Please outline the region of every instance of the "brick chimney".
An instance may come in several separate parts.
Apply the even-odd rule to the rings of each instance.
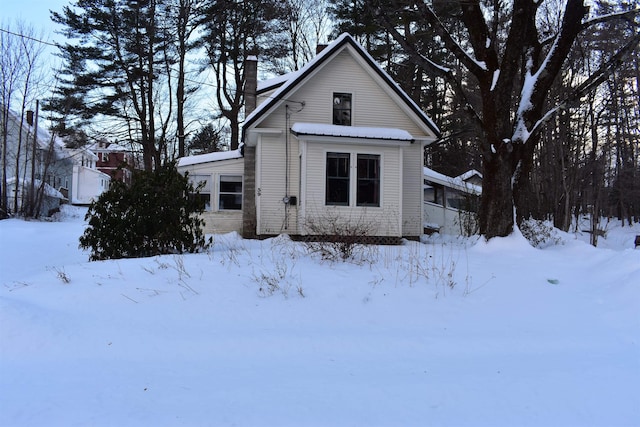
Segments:
[[[256,147],[247,145],[245,140],[245,145],[243,149],[244,163],[243,204],[242,208],[243,218],[242,236],[245,238],[255,238],[257,234],[257,223],[255,174],[256,160],[255,155],[256,151]],[[258,60],[255,55],[251,55],[246,58],[245,65],[245,84],[244,91],[245,113],[245,118],[251,114],[257,107],[257,70]]]
[[[255,110],[257,105],[257,68],[258,60],[255,55],[251,55],[246,58],[245,65],[245,86],[244,90],[245,110],[245,117]]]

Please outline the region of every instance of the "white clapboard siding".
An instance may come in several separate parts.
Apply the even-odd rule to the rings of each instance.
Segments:
[[[324,199],[326,151],[380,154],[382,161],[382,182],[381,207],[330,207],[342,217],[374,222],[377,228],[372,234],[380,236],[417,236],[421,234],[422,198],[422,145],[420,141],[408,146],[406,142],[382,144],[372,140],[369,147],[362,139],[353,144],[345,142],[337,143],[328,138],[326,142],[302,142],[289,132],[294,123],[332,124],[333,92],[352,93],[352,126],[403,129],[419,140],[434,138],[408,109],[404,103],[370,67],[350,45],[322,63],[300,83],[286,93],[284,97],[257,121],[254,128],[259,134],[257,150],[256,179],[258,235],[286,234],[306,234],[305,221],[327,212]],[[298,200],[297,206],[285,205],[284,196],[295,196]],[[288,193],[286,189],[286,159],[288,159]],[[301,158],[300,144],[305,147]],[[302,181],[305,185],[304,189],[299,188]]]
[[[313,142],[307,144],[306,157],[303,161],[303,166],[306,177],[306,184],[303,203],[306,221],[310,221],[316,224],[326,222],[339,215],[342,220],[350,222],[358,226],[365,225],[369,230],[367,234],[377,236],[401,236],[401,216],[402,202],[401,181],[399,171],[401,167],[401,148],[397,147],[322,143]],[[326,174],[326,152],[340,152],[352,154],[351,169],[351,177],[356,178],[356,154],[373,154],[380,155],[381,161],[381,184],[380,207],[361,207],[355,206],[355,186],[351,187],[352,206],[325,206]]]
[[[219,178],[222,175],[244,175],[244,163],[243,158],[204,163],[195,164],[182,167],[178,167],[178,171],[183,174],[188,171],[190,175],[208,175],[211,179],[211,204],[212,210],[203,212],[201,216],[205,220],[204,233],[209,234],[216,234],[242,231],[242,211],[226,211],[218,210]]]
[[[258,234],[274,235],[283,233],[290,234],[298,234],[297,221],[297,206],[287,205],[282,201],[287,196],[299,197],[299,174],[298,141],[290,134],[288,144],[289,144],[288,155],[289,160],[288,187],[289,191],[287,195],[286,146],[285,136],[262,136],[258,148],[258,164],[259,178],[256,184],[257,194],[257,206],[259,206],[258,219]]]
[[[419,236],[422,232],[422,216],[423,194],[422,187],[423,179],[422,175],[423,167],[423,152],[421,144],[414,144],[403,149],[403,182],[402,186],[403,196],[403,217],[402,222],[403,232],[403,236]]]

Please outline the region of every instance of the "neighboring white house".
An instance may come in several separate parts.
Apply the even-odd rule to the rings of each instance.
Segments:
[[[37,130],[31,120],[23,119],[9,110],[7,122],[6,178],[7,186],[6,190],[8,214],[16,214],[22,211],[26,201],[31,200],[31,188],[37,189],[40,194],[43,202],[40,209],[40,215],[47,215],[54,210],[62,203],[88,204],[108,188],[110,177],[96,169],[96,156],[86,149],[70,150],[65,147],[63,141],[40,127]]]
[[[56,183],[62,181],[59,168],[66,161],[62,146],[58,140],[53,138],[42,128],[35,128],[32,115],[22,118],[17,114],[9,110],[3,114],[0,128],[6,132],[6,150],[2,155],[5,164],[2,170],[5,174],[0,181],[0,189],[6,198],[7,214],[14,215],[23,211],[31,201],[37,204],[37,200],[41,200],[39,215],[46,215],[58,208],[61,203],[66,201],[66,197],[56,189]],[[2,189],[2,184],[6,182],[6,188]]]
[[[268,236],[282,233],[301,236],[319,234],[313,225],[323,221],[368,224],[368,235],[378,238],[419,237],[423,232],[423,203],[422,194],[424,145],[433,143],[439,135],[439,129],[350,35],[344,33],[301,70],[258,85],[256,107],[252,112],[251,91],[257,84],[247,81],[247,115],[243,129],[243,155],[223,160],[198,156],[180,159],[178,170],[188,172],[193,179],[206,181],[210,196],[210,211],[206,217],[206,232],[238,231],[247,236]]]
[[[456,177],[457,178],[462,180],[467,183],[476,185],[481,186],[482,184],[482,180],[483,178],[482,173],[474,169],[472,169]]]
[[[439,232],[445,234],[457,234],[468,235],[475,234],[478,229],[478,225],[476,212],[479,206],[479,198],[482,192],[482,187],[468,182],[463,179],[478,176],[472,171],[454,178],[437,172],[425,166],[423,170],[424,176],[424,215],[423,220],[425,233]]]
[[[86,205],[96,200],[105,191],[109,188],[111,177],[107,174],[102,172],[97,169],[96,164],[98,156],[87,148],[81,148],[77,149],[68,149],[69,156],[73,163],[72,172],[71,176],[72,180],[69,192],[69,199],[72,204],[81,205]]]

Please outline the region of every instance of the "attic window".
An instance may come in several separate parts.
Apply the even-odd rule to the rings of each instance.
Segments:
[[[352,95],[349,93],[333,93],[333,124],[336,125],[351,126],[352,100]]]

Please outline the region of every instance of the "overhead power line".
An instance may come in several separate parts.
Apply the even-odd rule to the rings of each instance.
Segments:
[[[58,46],[54,43],[53,43],[39,39],[26,35],[13,32],[9,30],[3,29],[5,28],[0,28],[0,32],[2,32],[15,36],[33,41],[43,44],[55,47],[57,47]]]

